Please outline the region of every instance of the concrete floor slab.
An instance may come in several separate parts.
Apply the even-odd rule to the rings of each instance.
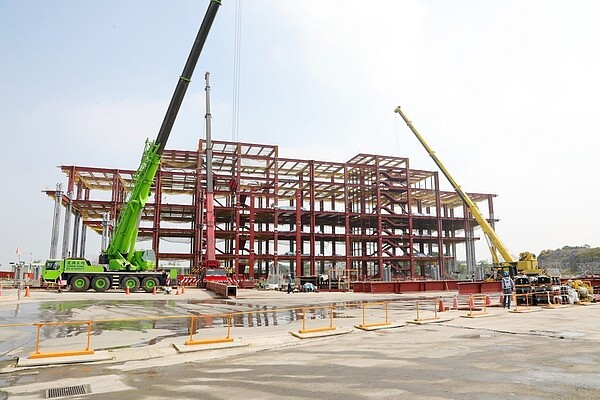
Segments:
[[[459,317],[466,318],[480,318],[487,317],[498,316],[498,314],[486,313],[481,313],[477,314],[470,314],[462,315]]]
[[[193,352],[215,350],[229,349],[233,348],[246,347],[250,345],[250,343],[239,340],[235,340],[237,341],[232,342],[209,344],[201,345],[187,345],[184,343],[173,343],[172,345],[180,354]]]
[[[31,359],[24,357],[19,357],[17,363],[16,367],[31,367],[55,365],[66,364],[86,363],[110,360],[114,359],[108,351],[96,351],[94,354],[78,356],[72,356],[54,357]]]
[[[398,328],[406,326],[406,323],[391,323],[387,325],[375,326],[368,326],[364,327],[360,325],[356,325],[353,327],[366,331],[374,331],[384,329],[389,329]]]
[[[337,329],[333,330],[319,332],[303,333],[291,331],[289,333],[295,337],[301,339],[320,338],[334,336],[347,334],[353,331],[350,329]]]
[[[436,323],[447,322],[452,320],[455,319],[451,317],[441,318],[441,317],[436,319],[416,320],[412,320],[406,321],[407,323],[419,325],[429,324]]]
[[[528,313],[539,312],[543,310],[540,308],[527,308],[523,309],[512,309],[507,312],[514,313]]]

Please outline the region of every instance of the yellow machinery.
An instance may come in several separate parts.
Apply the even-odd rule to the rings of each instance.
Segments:
[[[491,254],[494,271],[497,275],[501,275],[501,272],[507,271],[511,276],[515,276],[518,271],[522,271],[527,275],[537,275],[542,272],[538,267],[537,259],[535,255],[529,252],[524,252],[520,253],[518,261],[515,261],[508,250],[489,223],[480,211],[478,207],[462,189],[457,183],[424,139],[418,132],[412,123],[402,111],[399,105],[394,111],[400,115],[447,179],[462,200],[469,209],[475,219],[482,229],[487,241]],[[503,261],[500,261],[498,254],[499,252]]]
[[[576,280],[568,280],[567,285],[575,290],[578,294],[580,301],[585,302],[591,302],[594,298],[594,290],[591,284],[592,283],[588,281]]]

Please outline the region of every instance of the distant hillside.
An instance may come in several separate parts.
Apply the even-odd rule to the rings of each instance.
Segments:
[[[593,248],[588,245],[582,246],[564,246],[563,248],[554,250],[543,250],[538,256],[539,266],[546,269],[551,268],[559,268],[562,274],[600,273],[600,247]]]

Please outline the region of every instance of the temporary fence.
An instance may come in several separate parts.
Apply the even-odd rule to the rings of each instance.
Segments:
[[[29,358],[32,359],[46,358],[68,356],[89,355],[94,354],[94,350],[90,348],[92,325],[92,321],[61,321],[59,322],[45,322],[34,324],[37,326],[36,347],[34,353],[30,354]],[[71,350],[55,352],[46,352],[44,353],[40,352],[40,333],[43,326],[57,326],[59,325],[87,325],[87,333],[86,348],[81,350]]]
[[[302,329],[298,332],[303,334],[306,333],[311,333],[327,331],[335,330],[336,329],[333,325],[333,314],[334,316],[333,308],[333,304],[328,306],[321,306],[311,307],[310,309],[316,310],[317,309],[329,309],[329,326],[321,327],[306,328],[306,317],[309,311],[309,308],[302,308]]]
[[[416,302],[416,317],[413,322],[421,322],[439,320],[438,312],[439,304],[440,299],[432,299],[430,300],[422,300]],[[433,304],[433,316],[425,317],[422,316],[423,312],[420,303]],[[431,315],[426,308],[427,315]]]
[[[211,344],[233,342],[234,339],[231,336],[231,330],[233,314],[225,314],[223,315],[197,316],[190,316],[190,336],[189,340],[184,343],[189,346],[194,345]],[[227,320],[227,336],[222,338],[214,338],[194,340],[194,335],[197,331],[195,323],[197,319],[202,318],[214,318],[217,317],[222,317]]]
[[[462,317],[472,318],[489,315],[488,314],[487,308],[489,300],[489,295],[475,295],[471,294],[473,295],[469,295],[469,312]]]
[[[28,358],[44,358],[64,356],[85,355],[94,353],[91,337],[96,326],[103,324],[122,324],[128,321],[151,321],[155,323],[161,320],[180,320],[181,324],[177,329],[186,330],[189,336],[184,344],[189,346],[233,342],[232,328],[246,317],[250,320],[250,315],[257,319],[261,315],[265,313],[265,309],[217,314],[160,316],[154,317],[136,317],[78,321],[70,321],[10,324],[0,325],[0,328],[21,327],[29,326],[37,328],[35,351]],[[291,312],[296,313],[296,320],[302,318],[300,333],[322,332],[335,330],[334,321],[336,308],[345,309],[360,308],[360,316],[362,323],[355,326],[360,329],[390,326],[389,301],[377,301],[352,304],[345,303],[338,305],[331,304],[319,306],[280,308],[271,309],[267,311],[273,314]],[[76,335],[64,335],[61,339],[69,340],[67,344],[81,343],[86,340],[82,349],[58,351],[41,351],[42,337],[49,337],[40,333],[45,326],[78,326]],[[415,322],[438,320],[439,297],[431,300],[408,301],[400,303],[411,306],[405,308],[405,312],[411,312],[414,303],[416,311]],[[487,313],[485,296],[473,295],[469,297],[469,315],[483,315]],[[215,337],[207,337],[211,332],[214,336],[217,331],[208,332],[203,329],[213,327],[227,331],[224,335]],[[55,341],[43,347],[61,348],[66,347],[63,341]],[[482,301],[483,312],[477,312],[476,302]],[[328,324],[317,325],[317,319],[328,320]],[[86,336],[80,335],[82,326],[87,327]],[[73,332],[72,327],[66,331]],[[359,317],[356,312],[353,316]]]
[[[532,299],[532,292],[527,292],[525,293],[514,293],[512,294],[514,302],[514,308],[513,312],[517,312],[518,313],[531,311]],[[523,301],[519,301],[520,299],[524,299]],[[524,304],[519,303],[525,303]]]
[[[357,326],[357,327],[361,329],[377,327],[385,326],[391,324],[389,321],[389,302],[370,302],[372,303],[362,302],[362,324]],[[366,308],[371,307],[382,306],[382,304],[385,308],[385,320],[382,322],[366,323]]]

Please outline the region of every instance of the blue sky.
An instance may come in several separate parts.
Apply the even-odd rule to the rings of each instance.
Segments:
[[[600,116],[598,109],[600,54],[596,49],[600,28],[595,20],[600,8],[597,1],[461,1],[247,0],[243,2],[239,137],[241,141],[279,145],[281,156],[344,161],[361,152],[408,156],[414,168],[434,170],[435,166],[393,110],[400,104],[466,191],[496,193],[495,212],[501,221],[496,230],[513,253],[574,245],[600,246],[597,173],[600,169],[598,153]],[[0,178],[5,191],[0,199],[4,213],[0,227],[0,264],[16,260],[15,248],[21,246],[23,259],[48,257],[53,204],[41,191],[65,180],[56,166],[64,164],[136,168],[146,138],[154,138],[206,8],[208,1],[4,1],[0,2]],[[212,29],[167,147],[183,149],[195,148],[198,138],[204,136],[204,71],[211,71],[214,137],[231,140],[235,0],[224,0]],[[490,258],[482,245],[477,258]],[[98,253],[92,240],[90,254]]]

